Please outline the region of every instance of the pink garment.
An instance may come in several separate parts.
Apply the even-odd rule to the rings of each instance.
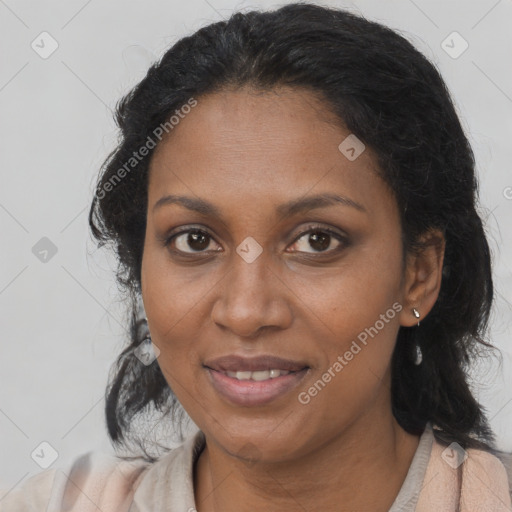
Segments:
[[[20,488],[12,491],[0,501],[0,512],[195,512],[193,506],[193,488],[191,466],[193,455],[194,437],[151,465],[138,460],[133,462],[121,461],[113,457],[103,458],[89,454],[79,459],[68,474],[58,470],[47,470],[33,477]],[[508,475],[504,465],[495,455],[471,448],[464,452],[458,445],[453,444],[447,447],[434,439],[421,490],[414,512],[512,512],[511,495],[512,476]],[[140,487],[139,491],[134,500],[134,493]],[[464,458],[460,457],[457,447]]]
[[[432,446],[431,455],[416,508],[416,512],[512,512],[511,494],[509,478],[504,466],[498,458],[491,454],[481,450],[471,449],[466,450],[467,458],[457,467],[458,460],[454,450],[441,444],[436,439]]]

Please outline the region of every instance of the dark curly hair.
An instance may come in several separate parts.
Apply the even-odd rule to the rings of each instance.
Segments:
[[[422,249],[419,236],[437,228],[444,234],[446,244],[440,293],[434,307],[418,327],[400,327],[392,359],[392,411],[399,424],[410,433],[421,434],[427,422],[432,421],[438,439],[457,442],[464,448],[492,449],[496,439],[483,410],[470,389],[468,371],[473,360],[496,348],[485,340],[493,294],[490,251],[477,206],[478,190],[473,152],[461,126],[447,87],[434,65],[397,32],[347,11],[295,2],[272,11],[235,13],[226,21],[215,22],[176,42],[117,105],[116,118],[120,131],[120,143],[107,158],[99,175],[89,214],[89,224],[98,245],[112,244],[118,260],[116,277],[128,300],[129,342],[112,368],[106,392],[106,418],[109,436],[117,448],[135,440],[149,462],[157,459],[146,451],[145,437],[138,437],[133,425],[135,419],[146,418],[151,407],[163,418],[176,420],[184,412],[166,381],[156,361],[146,367],[132,354],[144,337],[144,319],[140,312],[141,266],[146,226],[148,170],[157,131],[179,108],[202,95],[249,86],[265,92],[281,86],[301,88],[317,95],[343,125],[376,152],[381,176],[393,191],[400,211],[404,252]],[[411,365],[410,350],[418,342],[424,354],[421,366]],[[142,146],[151,147],[144,158],[130,160]],[[133,169],[126,169],[131,160]]]

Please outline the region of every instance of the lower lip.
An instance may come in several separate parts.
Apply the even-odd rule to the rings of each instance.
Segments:
[[[308,367],[303,370],[263,381],[245,380],[238,380],[218,371],[206,368],[210,376],[211,381],[216,391],[232,403],[239,406],[257,406],[266,404],[282,396],[298,386],[308,371]]]

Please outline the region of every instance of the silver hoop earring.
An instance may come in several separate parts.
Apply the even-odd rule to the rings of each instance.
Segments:
[[[420,318],[420,315],[417,309],[415,308],[413,308],[412,310],[413,312],[413,314],[417,320],[418,319]],[[421,325],[420,324],[420,323],[418,320],[417,326]]]
[[[421,349],[419,345],[419,343],[418,342],[415,346],[414,351],[414,357],[413,361],[416,366],[420,365],[422,361],[423,357]],[[416,308],[412,309],[414,315],[416,319],[420,319],[420,315]],[[417,327],[418,325],[419,327],[420,323],[418,320]]]

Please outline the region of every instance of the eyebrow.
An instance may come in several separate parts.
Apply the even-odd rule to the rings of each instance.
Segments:
[[[286,217],[302,213],[309,210],[323,208],[339,204],[351,207],[362,212],[367,212],[365,208],[357,202],[347,197],[330,193],[326,193],[288,201],[276,207],[276,211],[281,217]],[[160,198],[153,206],[153,212],[164,205],[177,204],[182,206],[190,210],[195,211],[205,216],[221,217],[221,213],[217,207],[205,200],[191,197],[175,195],[167,195]]]

